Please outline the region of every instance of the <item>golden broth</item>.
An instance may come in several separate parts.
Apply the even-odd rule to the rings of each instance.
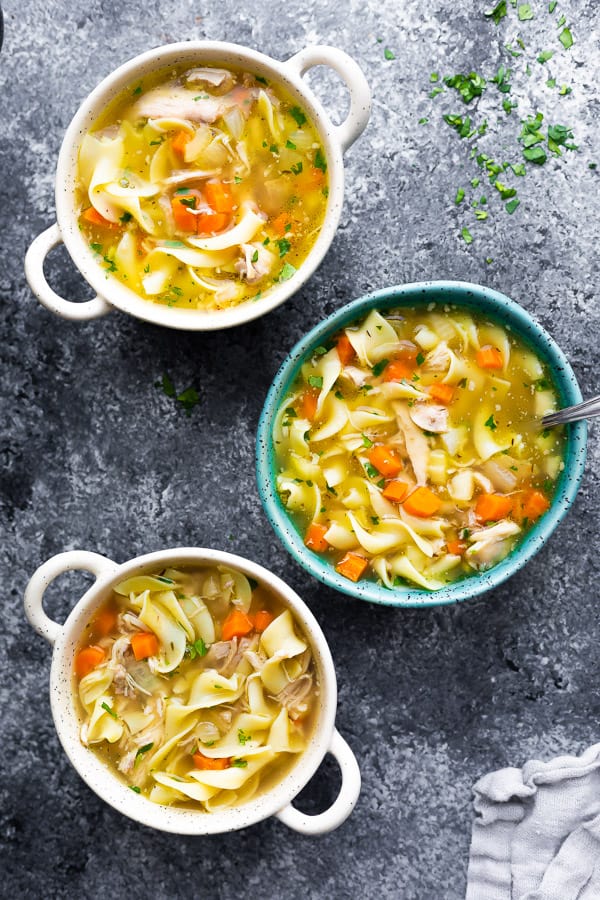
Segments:
[[[272,287],[291,278],[311,250],[323,224],[328,194],[327,161],[315,128],[302,107],[277,84],[248,73],[212,67],[179,67],[147,75],[131,86],[109,105],[81,142],[78,172],[79,225],[102,267],[142,297],[156,303],[189,309],[219,309],[257,298]]]
[[[339,334],[306,361],[278,413],[273,436],[278,466],[277,487],[282,501],[311,550],[324,555],[341,574],[355,581],[365,576],[389,586],[411,584],[432,590],[491,566],[506,556],[548,508],[563,464],[564,436],[561,428],[540,430],[538,417],[556,408],[557,394],[546,365],[506,327],[458,307],[430,305],[426,308],[373,313]]]
[[[162,805],[188,806],[207,812],[242,804],[282,780],[308,744],[317,714],[319,685],[311,648],[288,609],[272,591],[221,565],[189,569],[168,569],[157,575],[129,579],[119,585],[89,622],[75,658],[75,691],[79,698],[82,741],[135,791]]]

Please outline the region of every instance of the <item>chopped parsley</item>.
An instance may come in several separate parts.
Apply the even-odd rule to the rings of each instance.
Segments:
[[[306,117],[302,110],[297,106],[290,108],[290,114],[294,119],[300,128],[306,121]]]
[[[573,39],[572,34],[569,27],[565,27],[559,35],[559,40],[565,50],[569,50],[573,44]]]
[[[155,383],[155,386],[162,389],[165,395],[176,400],[183,408],[187,416],[189,417],[193,408],[200,402],[200,397],[198,392],[194,387],[189,387],[178,394],[176,390],[175,386],[167,373],[162,375],[161,380]]]
[[[366,448],[371,448],[373,445],[373,443],[364,433],[360,436],[362,437],[363,445]]]
[[[132,92],[133,96],[137,96],[142,93],[142,88],[141,84],[137,86],[136,87]]]
[[[459,73],[453,76],[447,76],[443,79],[445,84],[449,87],[455,89],[460,95],[464,103],[468,104],[476,97],[481,96],[486,86],[486,81],[483,77],[472,71],[467,74]]]
[[[382,373],[389,363],[389,361],[386,357],[375,364],[372,368],[372,372],[375,377],[379,377]]]
[[[312,375],[308,377],[308,383],[310,386],[318,389],[322,389],[323,385],[323,376],[318,376]]]
[[[532,11],[529,3],[525,3],[519,5],[517,9],[519,21],[528,21],[534,19],[534,15]]]
[[[287,139],[286,144],[286,148],[293,150],[297,149],[295,144],[289,139]]]
[[[505,208],[508,214],[512,215],[516,210],[520,204],[520,200],[517,198],[515,198],[506,203]]]
[[[393,60],[396,58],[395,55],[392,50],[386,47],[384,50],[384,58],[387,60]]]
[[[133,217],[131,213],[125,211],[122,215],[119,220],[122,224],[126,224],[130,221],[131,221]]]
[[[137,794],[141,794],[141,790],[140,787],[133,785],[129,785],[129,788],[134,792]]]
[[[284,257],[288,253],[291,248],[291,244],[289,240],[285,238],[282,238],[275,241],[278,247],[279,251],[280,258]]]
[[[115,719],[119,718],[118,717],[116,712],[105,702],[101,703],[101,708],[105,710],[109,715]]]
[[[155,743],[151,742],[139,748],[136,753],[134,761],[134,768],[138,763],[142,759],[143,755],[153,748],[154,744]]]
[[[323,152],[321,147],[319,147],[316,152],[313,162],[314,167],[320,170],[325,174],[327,170],[327,163]]]
[[[458,205],[463,201],[465,196],[465,192],[463,188],[461,187],[457,189],[457,190],[454,202],[457,206]]]
[[[302,172],[303,168],[303,164],[300,160],[297,164],[292,164],[291,166],[291,170],[294,175],[298,175]]]
[[[292,265],[290,263],[286,262],[282,268],[277,279],[280,283],[288,280],[296,273],[296,268]]]
[[[191,661],[197,657],[201,657],[205,656],[207,652],[207,648],[204,641],[201,637],[192,643],[186,646],[186,653],[189,657]]]
[[[489,10],[484,12],[485,16],[492,19],[497,26],[502,18],[506,17],[507,13],[507,0],[499,0],[495,7]]]
[[[231,765],[232,767],[243,768],[247,767],[248,763],[246,759],[236,758],[232,760]]]
[[[486,421],[484,424],[486,428],[487,427],[491,429],[489,430],[495,431],[497,428],[497,424],[495,421],[493,413]]]
[[[416,362],[419,366],[423,364],[425,360],[425,358],[424,354],[420,351],[419,351],[416,357]]]
[[[471,244],[473,242],[473,238],[469,230],[465,225],[461,230],[461,234],[463,239],[467,245]]]
[[[242,729],[238,729],[238,741],[241,745],[245,745],[249,741],[251,740],[251,735],[245,733]]]
[[[365,470],[368,476],[373,479],[378,478],[380,474],[378,470],[369,462],[365,464]]]

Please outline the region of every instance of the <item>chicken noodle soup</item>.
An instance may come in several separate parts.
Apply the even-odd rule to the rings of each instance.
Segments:
[[[345,329],[307,359],[277,414],[273,434],[278,470],[276,481],[279,495],[311,550],[330,560],[340,574],[354,581],[373,578],[389,588],[408,583],[433,591],[502,560],[548,508],[563,464],[564,440],[562,429],[540,430],[538,417],[556,408],[557,395],[546,366],[509,328],[458,307],[431,304],[427,307],[369,314],[364,320]]]
[[[117,586],[109,600],[93,615],[75,659],[75,675],[82,716],[81,741],[100,755],[137,792],[160,804],[191,805],[206,812],[242,804],[281,779],[305,748],[314,722],[319,686],[310,646],[290,612],[274,594],[236,571],[217,565],[191,569],[168,569],[159,574],[132,577]]]
[[[274,285],[289,279],[307,256],[322,226],[328,195],[326,157],[315,128],[302,108],[279,86],[259,76],[218,68],[198,67],[157,72],[132,85],[112,103],[81,142],[78,167],[81,228],[102,267],[148,301],[177,307],[211,309],[227,307],[257,297]]]

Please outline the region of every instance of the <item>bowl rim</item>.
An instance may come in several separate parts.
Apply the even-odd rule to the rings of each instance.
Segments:
[[[279,61],[249,47],[223,41],[200,40],[166,44],[143,52],[121,64],[102,79],[82,101],[65,132],[57,160],[55,192],[56,217],[64,244],[74,264],[96,293],[114,307],[139,319],[175,329],[212,331],[241,325],[271,311],[295,294],[315,272],[329,249],[339,225],[344,198],[344,166],[342,149],[333,124],[326,110],[307,82],[286,61]],[[101,268],[78,227],[74,191],[77,173],[77,158],[81,141],[93,123],[112,100],[137,78],[162,68],[184,63],[198,57],[207,62],[250,69],[278,83],[304,106],[323,144],[328,166],[329,189],[323,221],[317,238],[307,256],[290,279],[267,290],[258,301],[249,300],[221,310],[191,310],[157,304],[145,299]]]
[[[54,644],[50,674],[50,695],[52,715],[59,740],[69,760],[82,779],[103,800],[119,812],[140,823],[159,830],[179,834],[198,835],[224,833],[249,826],[278,813],[292,801],[316,772],[329,748],[334,731],[337,706],[337,680],[329,645],[315,616],[294,589],[272,572],[259,564],[233,553],[207,548],[180,547],[147,553],[120,564],[107,560],[107,568],[77,601],[68,616]],[[78,709],[73,669],[73,658],[91,613],[106,597],[112,586],[125,578],[167,565],[197,566],[210,564],[223,565],[237,570],[267,585],[292,612],[295,620],[309,641],[320,677],[319,710],[307,747],[280,781],[241,806],[208,813],[193,809],[155,804],[142,795],[138,795],[86,746],[79,739],[81,715]]]
[[[584,471],[587,440],[587,425],[584,420],[568,426],[564,469],[561,473],[551,507],[511,553],[488,571],[467,577],[433,592],[418,588],[400,587],[391,590],[372,582],[351,582],[336,572],[333,566],[306,548],[290,517],[282,506],[274,486],[275,458],[272,450],[271,435],[276,413],[284,396],[309,351],[325,341],[335,332],[360,318],[373,308],[386,309],[401,306],[436,302],[470,306],[511,327],[530,346],[536,349],[550,368],[563,406],[581,402],[581,394],[577,380],[567,358],[551,336],[523,307],[500,292],[485,286],[459,281],[440,280],[409,283],[381,288],[354,300],[332,313],[307,332],[293,347],[281,365],[267,394],[258,424],[256,446],[256,470],[259,495],[266,515],[277,536],[286,549],[303,568],[325,585],[354,598],[390,607],[421,608],[452,604],[476,597],[495,588],[520,569],[538,552],[560,522],[575,499]]]

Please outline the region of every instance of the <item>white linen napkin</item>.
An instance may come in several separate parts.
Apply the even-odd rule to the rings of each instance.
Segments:
[[[579,756],[562,756],[547,762],[531,760],[520,769],[511,767],[483,776],[474,786],[474,805],[476,816],[473,829],[468,872],[466,900],[600,900],[600,744],[596,744]]]

